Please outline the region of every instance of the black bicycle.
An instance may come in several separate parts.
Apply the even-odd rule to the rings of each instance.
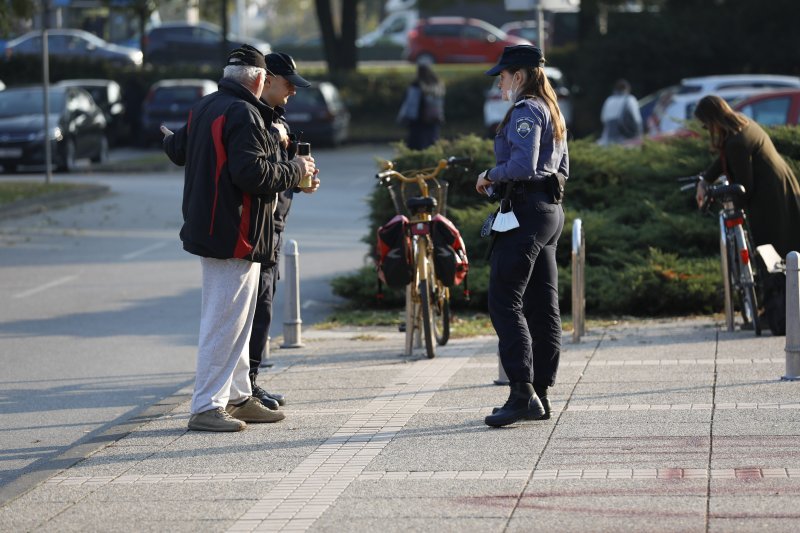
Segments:
[[[753,248],[745,210],[739,207],[746,193],[744,186],[737,184],[730,184],[727,177],[723,175],[707,188],[704,205],[700,209],[707,212],[713,203],[718,203],[721,207],[719,213],[720,253],[723,281],[726,319],[730,330],[734,327],[734,307],[740,311],[744,323],[742,329],[753,329],[756,336],[761,336],[761,327],[758,310],[756,270],[753,263],[755,259],[755,249]],[[685,177],[678,180],[691,182],[681,187],[681,190],[694,190],[702,176]]]

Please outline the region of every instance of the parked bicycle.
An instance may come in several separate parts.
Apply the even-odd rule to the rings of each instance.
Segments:
[[[387,248],[386,255],[393,257],[401,265],[399,278],[406,287],[406,354],[412,354],[415,334],[422,334],[428,359],[435,357],[435,343],[442,346],[448,342],[450,334],[450,287],[466,274],[467,260],[463,242],[456,228],[446,219],[447,183],[439,178],[445,168],[470,164],[471,158],[452,158],[439,160],[437,167],[411,171],[404,174],[394,170],[394,163],[388,160],[384,164],[384,170],[376,174],[376,179],[389,190],[397,215],[378,232],[391,225],[390,231],[401,234],[403,245],[394,253]],[[452,236],[450,248],[455,254],[452,258],[452,267],[440,256],[448,254],[447,248],[443,254],[437,254],[436,235]],[[415,185],[417,194],[407,197],[407,185]],[[399,195],[392,186],[393,181],[400,182]],[[411,217],[407,220],[403,213],[404,205]],[[435,188],[436,196],[430,194],[431,185]],[[402,272],[407,264],[407,272]]]
[[[723,175],[707,188],[704,205],[700,208],[706,212],[714,201],[722,206],[719,212],[720,252],[723,282],[726,319],[731,330],[733,326],[735,306],[740,311],[744,323],[743,329],[753,328],[756,336],[761,336],[761,327],[758,310],[756,270],[754,266],[756,252],[752,245],[746,214],[743,208],[737,207],[746,193],[744,186],[737,184],[729,184],[727,176]],[[678,179],[689,183],[681,187],[681,190],[695,190],[702,177],[694,176]]]

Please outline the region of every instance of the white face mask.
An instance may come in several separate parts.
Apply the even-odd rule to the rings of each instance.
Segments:
[[[507,89],[504,94],[504,100],[513,102],[515,98],[515,94],[516,90],[514,87],[514,82],[512,77],[511,88]]]

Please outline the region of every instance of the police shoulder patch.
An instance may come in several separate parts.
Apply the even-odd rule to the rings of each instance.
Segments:
[[[531,132],[533,128],[534,122],[532,118],[528,117],[523,117],[516,120],[516,131],[518,135],[523,138],[527,137]]]

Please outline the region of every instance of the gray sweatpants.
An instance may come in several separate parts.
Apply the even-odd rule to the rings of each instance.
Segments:
[[[190,411],[194,414],[242,401],[252,394],[249,378],[249,343],[255,307],[259,273],[259,264],[244,260],[201,258],[202,278],[202,300],[195,386]]]

